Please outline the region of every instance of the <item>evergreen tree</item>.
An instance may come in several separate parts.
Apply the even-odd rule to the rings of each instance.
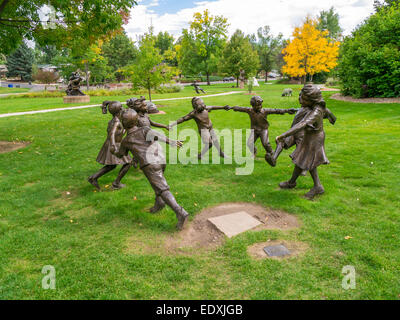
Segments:
[[[7,67],[8,71],[7,73],[7,77],[16,77],[20,76],[22,81],[32,81],[32,66],[34,62],[34,55],[33,50],[29,48],[23,41],[22,44],[11,54],[7,58]]]

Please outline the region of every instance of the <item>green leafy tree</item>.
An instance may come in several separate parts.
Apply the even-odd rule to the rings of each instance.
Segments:
[[[394,5],[382,8],[373,15],[366,19],[363,24],[354,31],[351,36],[346,37],[341,47],[339,63],[339,73],[343,94],[358,97],[393,97],[400,96],[400,31],[399,27],[400,15],[400,4],[392,4]]]
[[[59,48],[64,47],[68,47],[72,49],[77,49],[86,48],[101,38],[121,28],[122,24],[126,22],[129,16],[129,12],[132,6],[136,5],[136,0],[88,0],[82,1],[62,0],[0,0],[0,53],[8,54],[20,44],[23,39],[35,39],[40,45],[55,45]],[[51,7],[50,13],[46,19],[41,16],[41,12],[49,11]],[[51,23],[43,23],[50,20],[51,17]]]
[[[117,34],[108,41],[104,42],[102,46],[102,55],[107,58],[108,64],[112,69],[116,78],[120,82],[123,78],[123,68],[128,65],[134,62],[138,53],[138,50],[135,45],[133,41],[127,36],[125,32],[122,32]]]
[[[34,55],[33,50],[26,45],[24,41],[22,44],[11,54],[7,58],[7,67],[8,71],[7,73],[7,77],[21,77],[21,81],[32,81],[32,69],[34,62]]]
[[[339,15],[336,11],[335,13],[335,9],[336,8],[332,7],[327,11],[323,10],[324,11],[321,11],[318,17],[319,22],[317,26],[317,29],[321,31],[328,31],[328,38],[332,39],[333,40],[340,41],[340,40],[343,30],[340,26]]]
[[[204,73],[207,78],[207,83],[210,84],[210,77],[211,73],[217,71],[220,55],[227,37],[227,28],[228,26],[227,19],[222,16],[211,16],[208,10],[204,10],[203,14],[199,13],[194,13],[194,21],[191,22],[189,30],[184,29],[181,42],[176,48],[178,52],[177,56],[179,66],[183,72],[188,72],[191,74],[195,74]]]
[[[173,50],[174,46],[174,40],[175,42],[173,35],[172,35],[167,32],[158,32],[160,33],[156,36],[155,45],[158,49],[159,48],[161,56],[162,54],[163,56],[165,52],[169,50]]]
[[[374,0],[374,7],[377,11],[382,8],[390,6],[394,4],[399,3],[399,0]]]
[[[261,70],[265,71],[265,81],[268,82],[268,73],[272,71],[275,66],[280,71],[278,64],[278,57],[281,53],[283,48],[283,36],[281,33],[276,37],[271,34],[269,26],[265,26],[258,29],[257,34],[257,39],[254,35],[254,42],[257,49],[258,54],[260,58],[260,64]]]
[[[59,54],[59,50],[53,45],[47,45],[41,46],[37,43],[35,46],[35,58],[37,63],[40,64],[53,64],[53,59]]]
[[[155,45],[155,37],[150,33],[144,36],[141,41],[138,54],[135,63],[125,68],[125,74],[131,78],[134,88],[144,88],[148,90],[149,98],[151,102],[151,90],[157,88],[161,85],[170,82],[173,75],[173,69],[164,63],[163,62],[164,57],[160,54],[160,50]]]
[[[241,30],[237,30],[232,36],[225,46],[222,54],[221,65],[221,70],[229,75],[234,75],[237,80],[237,86],[239,86],[239,78],[241,70],[243,70],[247,76],[255,75],[259,67],[259,57],[256,50],[253,47],[250,41],[250,38],[244,34]]]

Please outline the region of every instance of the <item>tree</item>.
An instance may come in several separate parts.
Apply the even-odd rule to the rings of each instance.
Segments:
[[[229,75],[234,75],[237,80],[237,88],[239,85],[239,77],[242,69],[245,73],[247,76],[255,75],[259,67],[259,58],[256,50],[254,50],[251,44],[249,37],[244,34],[241,30],[237,30],[232,36],[229,42],[226,44],[222,54],[221,65],[221,70]]]
[[[303,82],[305,83],[308,75],[312,82],[312,79],[314,74],[324,71],[328,72],[337,66],[337,61],[339,46],[339,42],[335,41],[328,41],[328,31],[320,31],[317,29],[318,21],[307,18],[303,25],[300,27],[296,27],[293,33],[293,37],[294,37],[283,51],[284,57],[286,64],[282,69],[283,73],[293,77],[303,77]]]
[[[155,45],[158,49],[159,48],[161,56],[162,54],[163,56],[165,52],[169,50],[173,50],[174,46],[174,37],[167,32],[158,32],[160,33],[156,36]]]
[[[349,36],[344,39],[341,49],[338,69],[341,82],[342,92],[345,95],[351,95],[355,97],[400,97],[400,31],[399,27],[400,15],[400,4],[394,4],[391,6],[383,7],[367,19]]]
[[[141,40],[139,51],[135,63],[125,68],[125,73],[130,76],[134,87],[137,88],[147,88],[149,95],[149,99],[151,102],[151,89],[157,88],[162,84],[167,83],[171,80],[173,73],[173,69],[162,62],[164,57],[160,54],[160,50],[155,45],[155,38],[151,33],[147,33]]]
[[[137,4],[135,0],[87,0],[83,1],[35,0],[0,0],[0,53],[8,54],[19,45],[24,38],[34,40],[41,45],[55,45],[59,48],[64,47],[75,48],[79,48],[79,44],[86,44],[85,48],[94,43],[100,38],[116,30],[120,29],[123,23],[127,21],[129,14],[127,14],[132,6]],[[44,12],[50,12],[44,22],[41,18]]]
[[[178,52],[178,61],[179,65],[183,71],[192,71],[193,73],[204,72],[207,77],[207,83],[210,84],[210,79],[209,77],[212,72],[217,70],[219,57],[227,37],[226,35],[228,26],[227,19],[222,16],[211,16],[208,10],[204,10],[203,14],[199,13],[194,13],[194,21],[191,22],[189,30],[184,29],[181,43],[177,48]]]
[[[59,75],[55,72],[50,71],[38,70],[33,76],[33,78],[34,80],[47,85],[48,84],[54,83],[59,79]],[[47,89],[45,85],[45,90]]]
[[[117,34],[108,41],[105,41],[102,46],[102,55],[107,58],[108,64],[112,68],[112,72],[114,72],[116,79],[120,82],[123,78],[123,74],[122,69],[126,66],[134,62],[138,53],[138,50],[135,45],[133,41],[127,36],[125,32],[122,32]]]
[[[321,11],[318,18],[319,22],[317,26],[317,29],[321,31],[328,31],[328,38],[331,39],[339,41],[343,31],[341,27],[340,28],[339,18],[339,14],[335,12],[335,11],[334,7],[331,7],[329,11],[324,11],[326,10]]]
[[[397,3],[399,3],[399,0],[374,0],[374,7],[376,11],[377,11],[382,8],[388,7]]]
[[[265,73],[265,82],[269,81],[268,80],[268,74],[277,64],[278,56],[282,50],[283,36],[281,33],[275,38],[270,32],[270,26],[264,26],[263,28],[259,28],[257,32],[257,37],[258,39],[255,43],[258,53],[260,58],[261,68]]]
[[[7,77],[21,77],[21,81],[32,81],[32,68],[34,61],[34,57],[33,50],[28,47],[23,41],[22,44],[11,54],[7,58],[7,67],[8,71],[7,73]]]

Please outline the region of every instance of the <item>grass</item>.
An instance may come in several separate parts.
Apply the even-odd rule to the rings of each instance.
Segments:
[[[64,104],[62,97],[54,98],[24,98],[18,97],[0,98],[0,114],[18,112],[32,111],[37,110],[52,109],[86,105],[100,104],[105,100],[117,100],[124,102],[133,96],[109,96],[105,97],[97,96],[92,96],[90,103]],[[169,94],[152,94],[152,99],[187,97],[193,96],[195,92],[192,86],[186,86],[181,92]],[[238,88],[232,88],[232,84],[221,85],[214,85],[210,87],[204,88],[207,95],[225,92],[236,91],[246,91]],[[159,102],[160,104],[164,104],[163,102]]]
[[[247,176],[235,176],[235,165],[167,165],[166,177],[179,202],[190,212],[192,218],[204,208],[226,202],[255,202],[271,208],[282,209],[297,216],[302,222],[302,229],[285,232],[271,231],[249,232],[229,240],[215,252],[199,253],[189,256],[162,254],[132,253],[128,246],[147,246],[175,232],[175,216],[169,208],[159,214],[150,216],[146,211],[153,203],[152,189],[140,171],[132,170],[124,180],[128,187],[118,192],[97,192],[86,182],[86,178],[101,167],[94,161],[104,140],[109,115],[105,116],[96,108],[0,119],[0,140],[19,140],[32,142],[27,148],[0,156],[0,299],[400,299],[400,251],[398,247],[400,239],[400,187],[398,181],[400,152],[397,147],[400,136],[400,104],[359,104],[330,100],[331,93],[324,93],[328,106],[339,119],[335,127],[326,122],[326,151],[332,165],[320,167],[320,176],[327,193],[312,203],[301,197],[312,186],[311,177],[300,178],[297,190],[283,192],[277,188],[278,183],[287,179],[293,170],[287,151],[283,153],[276,168],[269,167],[262,158],[256,159],[254,174]],[[268,240],[279,239],[305,242],[310,248],[303,256],[284,261],[256,261],[247,256],[247,246]],[[254,90],[264,98],[264,106],[286,108],[299,105],[296,97],[300,86],[291,86],[295,91],[294,98],[283,98],[279,95],[287,85],[264,85]],[[63,105],[55,100],[43,106],[43,100],[0,99],[0,112],[34,110]],[[249,128],[247,115],[217,110],[210,115],[215,128]],[[151,116],[156,122],[166,123],[191,111],[190,101],[165,101],[167,115]],[[239,94],[223,97],[205,98],[208,105],[249,105],[250,95]],[[57,290],[43,290],[41,269],[46,265],[54,265],[57,273]],[[274,137],[288,129],[294,116],[272,116],[270,134],[272,145]],[[357,289],[346,291],[342,289],[342,267],[353,264],[357,273]],[[211,93],[234,90],[219,84],[205,89]],[[118,172],[113,172],[100,180],[101,185],[110,185]],[[182,96],[194,93],[192,88],[178,94],[159,97]],[[179,128],[195,128],[195,122],[187,122]],[[259,153],[264,154],[258,141]],[[127,97],[118,97],[122,102]]]
[[[22,88],[12,88],[4,87],[0,87],[0,94],[18,93],[20,93],[28,92],[29,90],[30,89]]]

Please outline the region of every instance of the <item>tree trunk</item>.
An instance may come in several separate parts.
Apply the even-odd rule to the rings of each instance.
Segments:
[[[150,81],[149,80],[147,81],[148,85],[149,98],[150,102],[152,102],[151,91]]]
[[[265,70],[266,73],[265,78],[265,83],[269,82],[268,81],[268,72],[269,71]]]
[[[207,77],[207,85],[210,85],[210,77],[209,72],[206,73]]]
[[[237,86],[235,87],[239,88],[239,77],[237,77]]]
[[[87,87],[87,91],[89,91],[90,82],[88,81],[90,81],[89,76],[89,71],[88,64],[86,61],[85,65],[86,81]]]

